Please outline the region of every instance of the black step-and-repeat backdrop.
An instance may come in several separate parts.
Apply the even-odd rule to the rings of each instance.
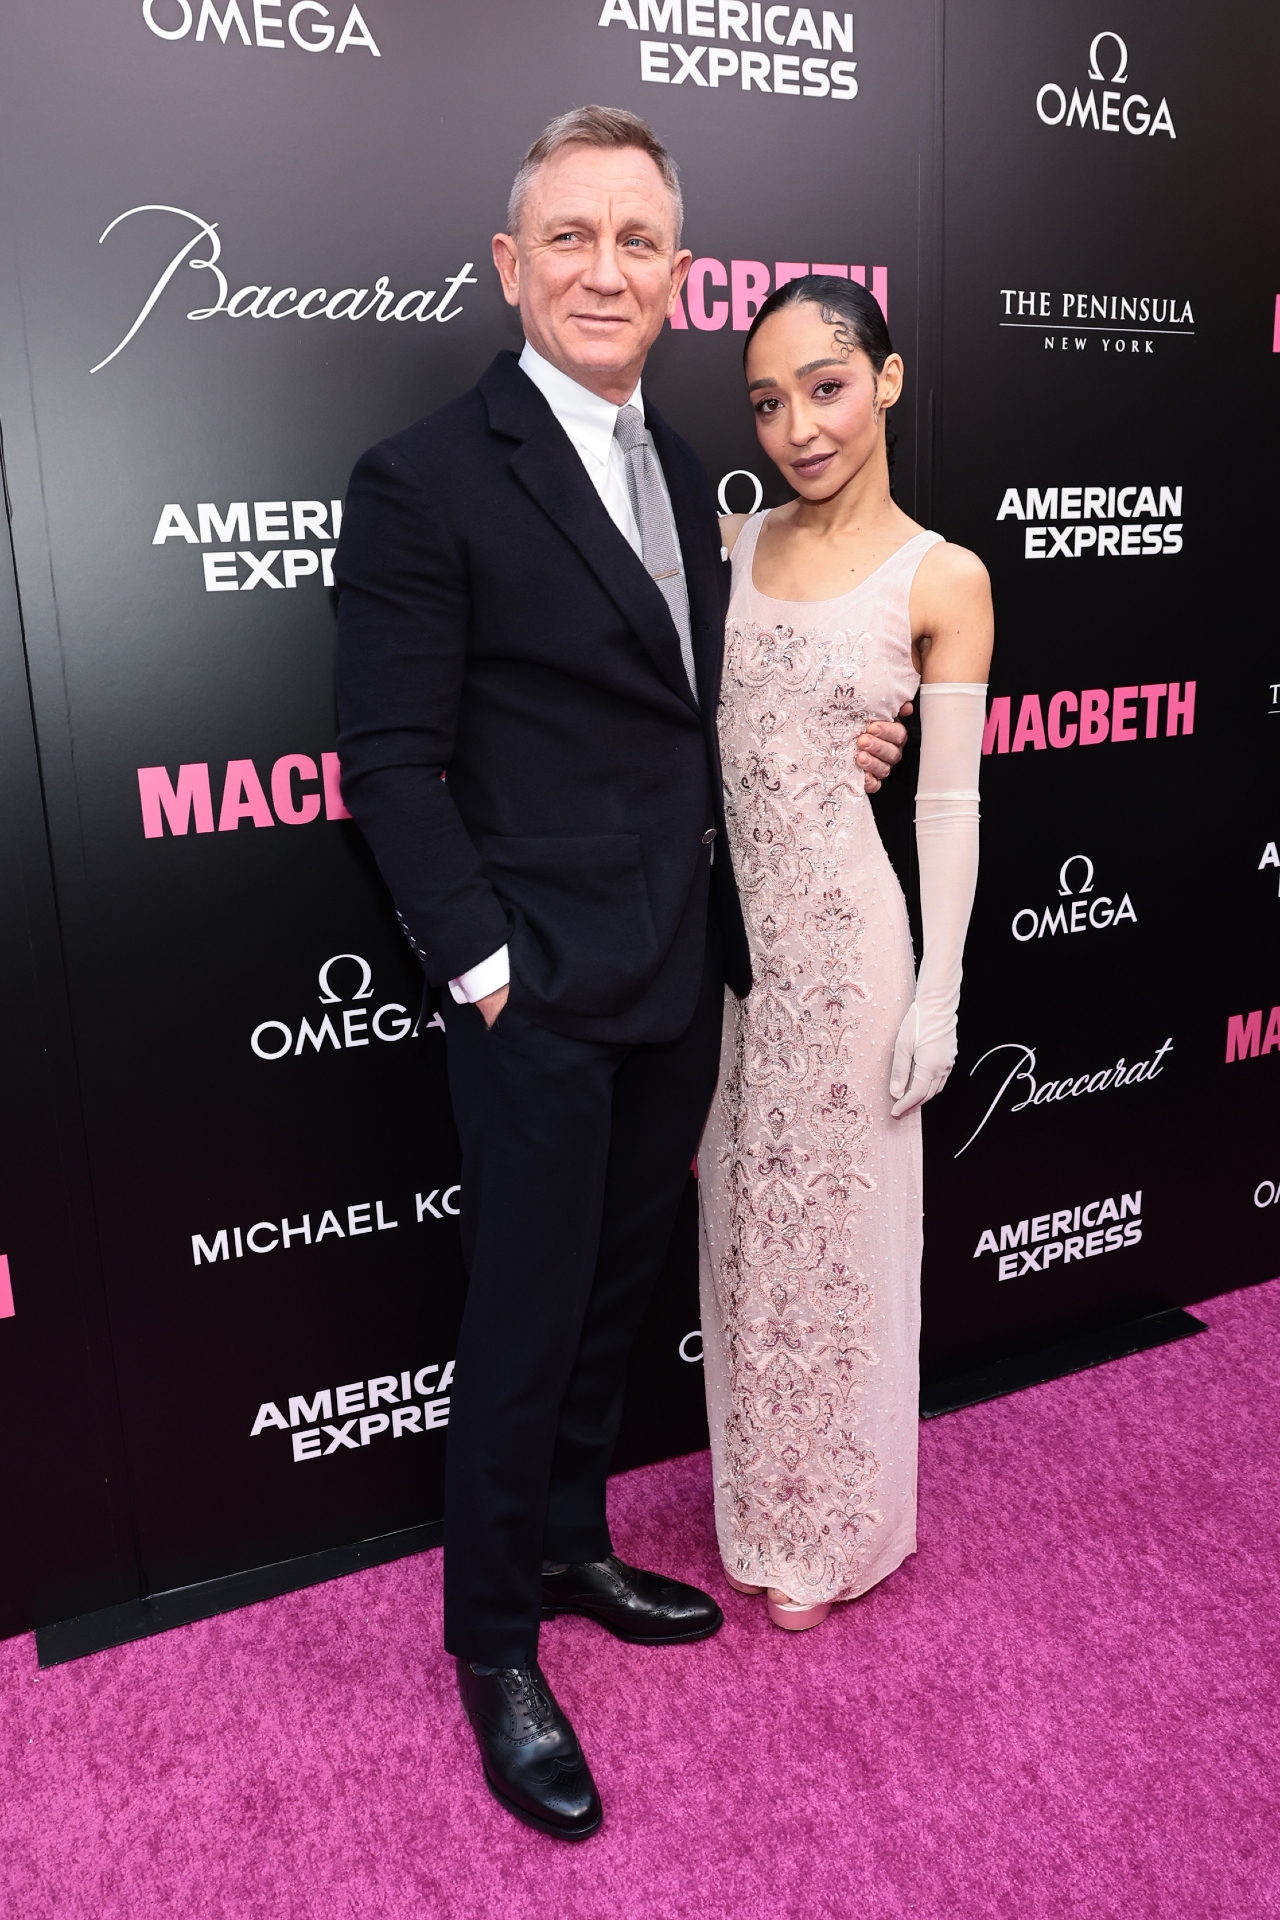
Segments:
[[[331,566],[348,470],[363,447],[460,391],[519,333],[488,260],[514,168],[536,130],[565,105],[600,99],[645,113],[681,158],[694,270],[645,383],[698,449],[727,509],[779,501],[740,389],[742,335],[772,285],[810,267],[855,276],[880,299],[910,372],[898,419],[898,497],[992,568],[1000,630],[984,771],[985,848],[955,1075],[928,1119],[925,1369],[934,1373],[1276,1271],[1280,1146],[1266,1116],[1280,1062],[1275,791],[1264,776],[1279,670],[1249,592],[1261,571],[1275,297],[1261,225],[1269,155],[1263,15],[1238,5],[1209,33],[1189,7],[874,2],[851,11],[726,0],[559,0],[539,8],[337,0],[13,0],[4,16],[0,407],[14,568],[4,592],[0,967],[6,1072],[0,1202],[0,1412],[12,1511],[0,1626],[11,1630],[436,1518],[459,1306],[458,1171],[438,1018],[419,1023],[421,981],[339,794],[334,741]],[[702,1417],[692,1207],[686,1206],[632,1372],[621,1465],[699,1444]],[[900,775],[881,811],[909,888],[910,782]]]
[[[936,525],[983,556],[993,576],[998,632],[985,746],[982,877],[967,957],[958,1068],[927,1121],[924,1369],[935,1376],[1006,1352],[1271,1276],[1280,1268],[1280,1212],[1267,1210],[1280,1142],[1280,975],[1277,971],[1277,787],[1276,652],[1258,605],[1272,521],[1276,286],[1265,183],[1276,161],[1262,75],[1276,55],[1276,16],[1232,4],[1213,23],[1186,4],[1030,7],[1017,0],[975,0],[946,8],[945,255]]]

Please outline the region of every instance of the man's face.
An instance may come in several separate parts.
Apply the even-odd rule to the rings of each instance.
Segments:
[[[526,339],[539,354],[580,384],[620,405],[633,392],[648,350],[675,305],[692,257],[688,249],[675,250],[675,210],[655,162],[640,149],[598,149],[576,144],[561,149],[542,164],[527,195],[517,235],[498,234],[492,249],[508,303],[519,306]]]

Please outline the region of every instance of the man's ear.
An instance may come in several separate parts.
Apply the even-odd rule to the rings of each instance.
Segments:
[[[493,236],[492,247],[493,262],[501,280],[504,296],[508,305],[519,306],[519,269],[518,252],[514,238],[510,234],[500,233]]]
[[[675,309],[682,289],[687,278],[693,257],[690,249],[682,249],[673,254],[671,288],[666,314],[669,319]]]

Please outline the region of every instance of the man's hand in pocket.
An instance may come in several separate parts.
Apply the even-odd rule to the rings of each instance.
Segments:
[[[505,985],[494,992],[482,998],[475,1003],[481,1012],[487,1028],[491,1029],[507,1001],[509,994],[509,986]]]

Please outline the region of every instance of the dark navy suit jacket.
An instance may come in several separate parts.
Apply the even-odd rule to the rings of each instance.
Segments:
[[[352,475],[335,566],[339,595],[337,676],[343,799],[367,837],[428,980],[441,985],[508,944],[512,1003],[537,1022],[578,1037],[633,1042],[673,1039],[691,1019],[702,973],[709,889],[714,888],[729,984],[741,996],[752,984],[746,937],[725,836],[716,722],[729,582],[709,488],[698,458],[646,401],[646,416],[668,486],[685,565],[699,701],[692,700],[675,628],[661,592],[612,520],[546,399],[504,351],[468,393],[364,455]]]

